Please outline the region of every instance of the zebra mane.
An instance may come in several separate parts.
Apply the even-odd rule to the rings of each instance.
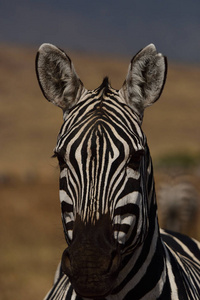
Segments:
[[[104,77],[102,84],[99,86],[98,90],[105,89],[105,90],[109,88],[110,84],[108,76]]]

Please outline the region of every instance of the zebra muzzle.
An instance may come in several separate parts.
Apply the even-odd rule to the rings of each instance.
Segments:
[[[67,249],[65,249],[62,256],[62,267],[63,271],[69,278],[77,294],[83,297],[99,299],[98,298],[104,297],[111,292],[115,285],[116,279],[120,268],[121,260],[120,252],[111,234],[103,230],[105,223],[88,226],[80,227],[78,231],[75,230],[74,239]]]

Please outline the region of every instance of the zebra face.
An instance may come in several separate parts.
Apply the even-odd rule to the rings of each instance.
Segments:
[[[138,216],[135,215],[135,205],[140,206],[139,192],[140,188],[140,162],[144,154],[145,142],[145,138],[140,127],[138,116],[125,104],[120,102],[120,98],[118,92],[110,88],[106,79],[99,89],[84,95],[84,99],[73,108],[67,117],[61,129],[55,150],[55,154],[58,158],[60,165],[61,172],[60,177],[60,196],[64,228],[68,243],[73,240],[73,225],[78,215],[84,224],[88,223],[95,224],[103,214],[109,214],[113,223],[114,237],[119,244],[124,245],[128,237],[128,227],[138,223]],[[125,232],[121,229],[126,227]],[[127,206],[127,211],[123,210]]]
[[[85,295],[82,287],[79,292],[78,281],[74,282],[74,277],[79,273],[79,279],[84,281],[84,287],[88,278],[98,278],[98,288],[106,290],[114,285],[109,279],[114,279],[120,266],[121,256],[124,249],[135,246],[143,240],[146,230],[144,230],[143,212],[146,211],[146,201],[142,198],[141,173],[142,163],[144,159],[145,138],[141,129],[138,116],[124,103],[120,101],[119,93],[111,88],[106,78],[100,88],[92,92],[87,93],[70,112],[66,118],[60,132],[55,152],[60,164],[60,195],[63,224],[66,238],[69,246],[63,255],[63,268],[80,294]],[[90,257],[90,263],[95,269],[95,275],[93,269],[88,268],[86,257]],[[90,290],[98,294],[93,281]],[[107,269],[105,280],[102,276]],[[81,277],[80,270],[84,270]],[[99,285],[103,280],[103,286]],[[85,262],[86,266],[83,268]]]
[[[78,77],[69,58],[64,52],[52,45],[44,44],[39,50],[37,58],[37,73],[41,88],[46,98],[64,110],[64,122],[59,134],[55,151],[55,155],[58,159],[60,167],[60,196],[63,226],[68,247],[63,253],[62,262],[63,271],[68,275],[77,293],[85,297],[103,297],[109,293],[115,285],[117,275],[123,264],[123,258],[139,246],[143,242],[148,231],[148,211],[150,204],[148,202],[146,180],[148,171],[146,159],[147,146],[145,137],[142,131],[141,126],[144,108],[156,101],[160,95],[165,79],[165,59],[161,54],[157,54],[155,47],[151,45],[142,50],[132,59],[126,80],[121,90],[117,91],[111,88],[106,77],[100,87],[92,91],[87,91]]]

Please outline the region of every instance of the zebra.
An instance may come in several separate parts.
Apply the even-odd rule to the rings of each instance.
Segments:
[[[160,229],[158,222],[153,167],[146,137],[141,128],[144,110],[158,100],[164,87],[167,71],[167,59],[151,44],[142,49],[132,58],[126,78],[120,90],[113,89],[106,76],[99,87],[93,90],[87,90],[78,76],[71,60],[64,51],[51,44],[42,44],[37,52],[36,61],[36,70],[38,81],[45,98],[63,110],[64,121],[59,133],[53,155],[57,157],[60,168],[60,192],[61,214],[67,247],[64,251],[54,279],[54,284],[44,300],[65,299],[69,300],[92,299],[120,300],[189,299],[200,299],[200,243],[183,235]]]
[[[197,216],[199,204],[199,197],[198,192],[192,180],[189,176],[177,175],[171,176],[165,176],[159,186],[157,194],[157,198],[159,211],[160,222],[163,228],[185,234],[187,233],[194,234],[195,230],[194,228],[197,220]]]

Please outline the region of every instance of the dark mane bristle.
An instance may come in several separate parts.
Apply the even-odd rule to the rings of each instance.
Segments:
[[[99,89],[103,89],[108,88],[109,84],[110,86],[109,80],[107,75],[106,77],[104,77],[103,81],[99,88]]]

